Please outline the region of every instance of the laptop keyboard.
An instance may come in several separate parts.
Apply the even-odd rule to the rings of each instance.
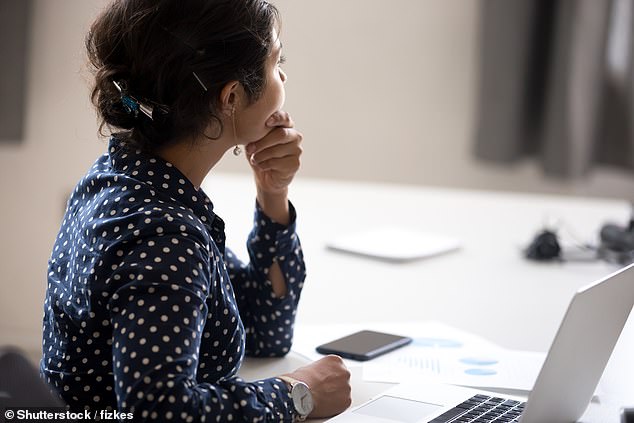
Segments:
[[[524,409],[524,402],[517,401],[494,397],[478,394],[458,405],[430,422],[432,423],[506,423],[519,422],[520,416]]]

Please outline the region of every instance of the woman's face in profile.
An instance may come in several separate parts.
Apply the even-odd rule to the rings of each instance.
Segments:
[[[265,63],[265,71],[266,81],[264,89],[260,98],[255,102],[243,108],[238,108],[236,115],[236,125],[237,137],[240,143],[245,145],[251,142],[258,140],[268,133],[272,129],[266,127],[266,122],[271,115],[277,111],[281,110],[285,100],[285,93],[284,84],[287,78],[281,67],[284,60],[282,54],[282,46],[275,29],[273,35],[274,44],[270,54]]]

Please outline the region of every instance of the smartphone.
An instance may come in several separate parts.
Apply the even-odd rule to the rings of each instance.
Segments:
[[[316,348],[316,351],[322,354],[335,354],[345,358],[361,361],[366,361],[411,343],[412,339],[408,337],[373,331],[363,330],[321,345]]]

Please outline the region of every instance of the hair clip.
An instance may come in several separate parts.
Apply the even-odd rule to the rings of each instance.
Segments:
[[[141,102],[135,98],[127,94],[127,91],[124,83],[115,81],[113,79],[113,83],[121,95],[121,100],[124,108],[129,114],[133,114],[135,118],[138,117],[138,112],[140,111],[149,118],[153,121],[153,114],[154,108],[151,106]]]
[[[192,71],[192,73],[195,78],[201,86],[206,93],[208,90],[206,86],[198,76],[195,71]]]

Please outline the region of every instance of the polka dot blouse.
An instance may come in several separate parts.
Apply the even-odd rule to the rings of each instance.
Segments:
[[[286,385],[276,377],[249,383],[236,376],[245,354],[262,357],[281,356],[290,351],[295,314],[305,275],[303,255],[295,229],[295,213],[291,204],[291,225],[283,226],[269,219],[256,203],[254,225],[247,242],[250,262],[244,265],[225,245],[224,223],[214,212],[209,198],[172,165],[162,159],[124,149],[114,137],[110,142],[108,153],[99,158],[72,193],[49,263],[47,292],[44,306],[42,376],[72,409],[110,409],[133,413],[136,421],[150,420],[195,422],[266,421],[293,421],[293,408]],[[275,296],[266,272],[275,261],[279,264],[287,284],[287,294],[280,299]]]

